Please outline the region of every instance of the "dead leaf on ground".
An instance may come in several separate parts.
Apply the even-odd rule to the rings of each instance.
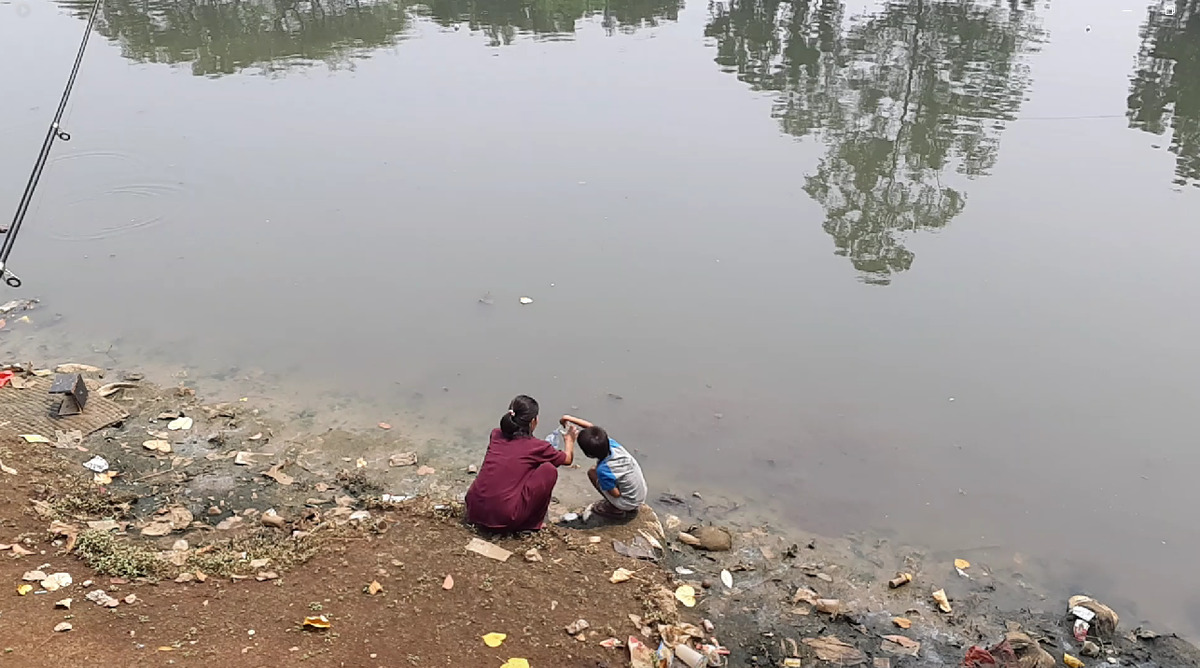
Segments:
[[[674,591],[674,597],[685,606],[690,608],[695,606],[696,602],[696,593],[694,588],[690,585],[682,585]]]
[[[372,581],[366,589],[366,594],[373,595],[377,594],[383,590],[382,585],[377,581]]]
[[[143,447],[148,450],[164,453],[172,453],[172,447],[169,441],[161,439],[154,439],[152,440],[143,441]]]
[[[304,626],[313,628],[322,629],[330,628],[331,624],[328,618],[324,615],[320,615],[318,616],[313,616],[305,617],[303,624]]]
[[[615,570],[610,577],[610,582],[614,583],[621,583],[630,580],[634,574],[634,572],[622,567]]]
[[[908,619],[903,617],[893,617],[892,622],[898,627],[904,629],[908,629],[912,626],[912,622]]]
[[[969,569],[971,565],[969,561],[957,557],[954,561],[955,568],[961,570]]]
[[[819,638],[811,638],[803,639],[803,643],[814,650],[820,660],[843,666],[850,666],[859,665],[866,662],[867,658],[865,654],[856,648],[834,636],[830,635]]]
[[[293,484],[296,480],[291,476],[282,472],[282,468],[289,462],[285,461],[273,466],[263,473],[264,476],[271,478],[281,485],[287,486]]]
[[[884,635],[880,649],[891,654],[917,657],[921,644],[918,642],[904,636],[898,635]]]

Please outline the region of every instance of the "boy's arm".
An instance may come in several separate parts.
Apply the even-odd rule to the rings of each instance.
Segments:
[[[594,424],[580,418],[569,415],[563,415],[560,420],[560,424],[565,425],[569,423],[577,426],[582,429],[590,428],[594,426]]]
[[[576,428],[573,426],[567,430],[564,436],[565,454],[566,455],[563,466],[571,466],[573,462],[573,458],[577,435],[578,433]]]

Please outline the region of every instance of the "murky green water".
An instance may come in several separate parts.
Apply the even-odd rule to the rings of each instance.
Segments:
[[[200,379],[266,378],[280,393],[364,427],[383,419],[483,437],[513,393],[534,393],[549,414],[572,410],[601,421],[639,453],[653,485],[733,495],[780,522],[826,532],[883,531],[902,541],[1006,563],[1016,556],[1067,591],[1089,590],[1125,612],[1200,637],[1200,582],[1191,566],[1200,538],[1193,529],[1200,461],[1192,418],[1198,400],[1200,204],[1200,3],[1082,0],[1047,3],[805,0],[716,3],[371,3],[129,2],[107,1],[66,124],[75,139],[57,148],[11,266],[27,282],[20,294],[46,300],[32,327],[12,322],[0,334],[6,355],[64,355],[184,368]],[[87,3],[0,2],[0,201],[14,207],[77,45]]]

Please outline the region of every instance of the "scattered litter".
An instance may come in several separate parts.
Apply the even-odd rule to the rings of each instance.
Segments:
[[[391,495],[386,493],[381,495],[381,501],[385,502],[398,503],[408,500],[413,497],[409,495]]]
[[[43,572],[39,570],[33,570],[25,573],[22,577],[23,580],[27,582],[39,582],[47,578],[47,575]]]
[[[820,660],[846,666],[858,665],[866,662],[867,658],[865,654],[849,644],[832,635],[819,638],[806,638],[801,641],[814,650]]]
[[[601,542],[602,540],[603,539],[599,536],[590,536],[587,541],[591,544],[597,544]]]
[[[184,572],[179,575],[175,578],[174,582],[179,584],[183,584],[191,582],[195,579],[193,573],[188,572]]]
[[[695,546],[699,546],[700,542],[699,539],[689,533],[680,531],[678,534],[679,541],[689,545]]]
[[[628,645],[630,656],[631,668],[655,668],[653,651],[642,642],[635,636],[628,636]]]
[[[392,429],[392,425],[388,423],[384,422],[379,422],[378,427],[384,430],[388,430]]]
[[[534,300],[531,297],[523,296],[519,298],[520,304],[525,305],[532,304]]]
[[[613,584],[624,582],[630,580],[634,574],[634,572],[622,567],[615,570],[610,577],[610,582],[615,583]]]
[[[87,594],[85,598],[99,606],[104,607],[114,608],[119,605],[119,601],[115,598],[110,596],[103,590],[98,589]]]
[[[138,599],[136,594],[130,594],[124,598],[123,601],[125,604],[130,605],[136,603]]]
[[[454,586],[454,581],[452,575],[448,574],[444,580],[442,586],[443,590],[451,590]]]
[[[26,443],[43,443],[47,444],[51,443],[50,439],[38,434],[21,434],[20,437],[25,440]]]
[[[377,581],[372,581],[366,588],[365,590],[368,595],[375,595],[381,592],[383,589],[382,585]]]
[[[61,622],[54,627],[54,632],[67,632],[69,631],[74,627],[68,622]]]
[[[426,476],[434,474],[436,471],[435,469],[426,465],[423,465],[417,468],[416,474],[419,476]]]
[[[33,555],[34,551],[28,549],[18,544],[13,544],[10,548],[14,555],[21,556],[26,556]]]
[[[803,602],[810,604],[815,606],[819,596],[815,590],[807,587],[799,587],[791,600],[793,604]]]
[[[528,660],[521,658],[510,658],[499,668],[531,668]]]
[[[482,636],[483,643],[489,647],[494,648],[498,647],[503,643],[507,636],[506,634],[493,632]]]
[[[98,485],[108,485],[112,483],[115,477],[119,475],[120,473],[116,471],[106,471],[108,472],[94,474],[93,478],[93,482]]]
[[[143,447],[148,450],[164,453],[172,453],[172,448],[170,442],[162,439],[155,439],[142,442]]]
[[[1063,659],[1063,663],[1070,668],[1084,668],[1085,666],[1084,662],[1077,658],[1069,654],[1064,654]]]
[[[96,473],[103,473],[108,470],[109,464],[106,459],[100,456],[95,456],[83,464],[83,467]]]
[[[40,582],[41,587],[48,592],[53,592],[69,586],[73,583],[72,577],[67,573],[62,572],[50,574]]]
[[[30,592],[34,590],[32,585],[25,584],[17,587],[17,591],[18,595],[23,596],[27,595]]]
[[[388,463],[390,467],[399,467],[415,465],[417,462],[417,456],[415,452],[402,452],[394,454],[389,457]]]
[[[98,388],[96,392],[100,397],[108,397],[123,389],[131,389],[137,387],[136,383],[126,382],[116,382],[103,385]]]
[[[639,529],[638,533],[641,538],[645,540],[648,545],[653,548],[659,550],[665,550],[664,546],[653,536],[644,529]],[[656,521],[654,524],[661,533],[661,526]],[[637,537],[633,540],[637,543]]]
[[[55,602],[55,607],[70,610],[73,600],[72,598],[66,598]]]
[[[722,570],[720,577],[722,582],[726,588],[731,589],[733,588],[733,581],[732,574],[727,570]]]
[[[249,567],[254,570],[257,570],[265,568],[270,564],[270,559],[264,558],[254,559],[249,562]]]
[[[185,431],[191,429],[194,423],[193,418],[184,416],[177,418],[168,423],[167,430],[174,431]]]
[[[822,572],[818,572],[811,574],[815,577],[825,582],[830,583],[834,582],[832,576]]]
[[[537,548],[531,548],[525,552],[524,557],[526,561],[531,562],[542,562],[543,558]]]
[[[818,612],[827,614],[836,615],[841,612],[841,604],[839,599],[833,599],[823,598],[821,599],[817,599],[813,605]]]
[[[570,624],[565,627],[565,630],[568,635],[577,635],[590,628],[590,624],[586,620],[581,618]]]
[[[1109,638],[1113,636],[1119,623],[1119,617],[1111,608],[1087,596],[1078,595],[1070,598],[1068,604],[1068,609],[1071,614],[1089,626],[1090,632],[1101,638]],[[1087,617],[1090,612],[1091,618]]]
[[[356,460],[356,468],[363,468],[367,467],[367,461],[361,457]]]
[[[0,460],[0,470],[7,474],[12,475],[18,475],[18,471],[14,468],[8,466],[4,464]]]
[[[895,589],[899,588],[912,582],[914,576],[910,573],[898,573],[897,576],[892,579],[888,582],[890,588]]]
[[[216,529],[224,531],[236,528],[244,523],[244,518],[240,516],[234,515],[223,520],[215,526]]]
[[[264,571],[258,573],[255,577],[256,581],[262,582],[274,580],[278,579],[278,574],[273,571]]]
[[[278,483],[285,486],[292,485],[295,481],[294,477],[282,472],[282,468],[288,462],[284,461],[271,467],[263,473],[263,475],[272,479]]]
[[[692,575],[696,572],[694,570],[681,566],[679,566],[674,569],[677,574],[684,575]]]
[[[599,645],[607,649],[615,649],[623,647],[625,645],[617,638],[610,638],[600,641]]]
[[[269,509],[260,516],[260,523],[264,526],[281,529],[286,528],[286,521],[272,509]],[[353,514],[352,514],[350,519],[354,519]],[[359,511],[363,513],[367,511]]]
[[[103,369],[90,365],[74,363],[67,363],[56,366],[54,373],[63,374],[103,373]]]
[[[628,544],[624,543],[618,540],[613,540],[613,548],[617,553],[627,557],[654,561],[658,561],[658,556],[654,551],[650,544],[644,540],[641,536],[637,536]]]
[[[911,620],[903,617],[893,617],[892,621],[894,625],[902,629],[907,629],[911,628],[912,624]]]
[[[253,458],[260,453],[256,453],[247,451],[239,451],[235,454],[234,461],[236,465],[248,466],[256,464]]]
[[[476,538],[472,538],[466,547],[467,551],[476,553],[497,561],[504,562],[510,557],[512,553],[492,543]]]
[[[696,593],[694,587],[685,584],[678,587],[675,591],[674,595],[677,600],[687,607],[694,607],[696,603]]]
[[[881,644],[880,649],[885,652],[896,655],[917,657],[921,644],[918,642],[901,635],[884,635]]]
[[[945,613],[951,613],[952,609],[944,589],[940,589],[933,592],[932,596],[941,611]]]
[[[321,615],[317,616],[313,616],[305,617],[303,621],[303,626],[320,629],[327,629],[331,627],[331,623],[325,615]]]

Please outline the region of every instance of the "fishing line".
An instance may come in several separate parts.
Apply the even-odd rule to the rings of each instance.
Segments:
[[[3,243],[0,247],[0,276],[9,287],[17,288],[21,286],[21,279],[8,269],[8,262],[17,236],[23,223],[54,144],[58,139],[65,142],[71,140],[71,135],[61,128],[61,123],[82,63],[87,45],[98,15],[102,0],[94,0],[78,51],[71,71],[55,114],[52,120],[27,184],[17,207],[12,223],[6,231]]]

